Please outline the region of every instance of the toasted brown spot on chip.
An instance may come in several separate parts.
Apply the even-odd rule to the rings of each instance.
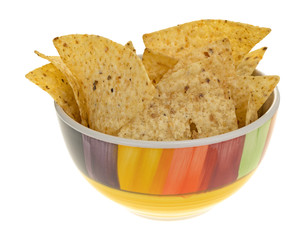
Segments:
[[[96,86],[98,83],[98,81],[96,79],[93,84],[93,90],[96,90]]]
[[[204,54],[206,57],[210,57],[209,53],[208,52],[204,52]]]
[[[184,93],[185,93],[189,90],[189,86],[188,85],[184,87]]]

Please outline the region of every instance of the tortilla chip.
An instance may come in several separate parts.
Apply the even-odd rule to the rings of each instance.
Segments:
[[[255,106],[254,108],[258,111],[273,91],[279,81],[279,76],[272,76],[238,76],[236,80],[230,83],[233,84],[229,86],[231,90],[232,95],[236,108],[236,113],[238,121],[239,127],[243,127],[246,123],[246,119],[247,107],[251,92],[253,95],[253,99]]]
[[[248,103],[247,105],[246,120],[245,125],[247,125],[257,120],[258,118],[258,109],[256,109],[256,106],[254,96],[252,92],[249,97]]]
[[[158,98],[154,98],[151,102],[149,106],[144,110],[144,112],[139,115],[126,125],[122,127],[118,134],[119,137],[141,140],[162,141],[174,141],[175,139],[172,134],[169,127],[169,116],[170,112],[169,110],[169,106]]]
[[[51,95],[58,105],[72,118],[78,122],[81,122],[79,109],[74,97],[73,91],[68,82],[66,78],[54,65],[50,63],[34,70],[28,73],[25,77],[34,83]]]
[[[130,41],[126,43],[125,46],[126,47],[128,48],[135,53],[136,53],[136,49],[135,49],[133,44],[132,41]]]
[[[182,57],[175,66],[164,75],[163,78],[168,78],[170,74],[171,74],[188,65],[195,62],[202,61],[202,65],[204,69],[214,73],[220,83],[223,84],[228,82],[230,77],[232,80],[235,75],[235,68],[232,56],[231,47],[230,43],[228,39],[223,39],[209,43],[204,43],[204,47],[195,48],[188,52],[184,55]]]
[[[145,67],[149,77],[154,85],[156,85],[167,71],[171,69],[177,64],[178,60],[161,53],[146,48],[143,54],[142,61]]]
[[[132,122],[122,128],[119,134],[120,137],[131,138],[143,140],[169,141],[174,140],[183,140],[195,138],[207,137],[224,133],[237,129],[237,123],[233,101],[225,96],[223,89],[219,85],[217,78],[207,71],[203,71],[203,67],[201,62],[197,62],[175,72],[165,79],[157,84],[157,94],[143,114],[138,115]]]
[[[264,28],[241,23],[224,20],[201,20],[183,24],[155,32],[143,35],[143,40],[146,47],[176,58],[186,54],[192,48],[197,48],[203,46],[203,41],[214,41],[223,38],[228,38],[231,44],[233,52],[233,56],[236,66],[240,63],[244,56],[260,41],[271,31],[269,28]]]
[[[78,34],[74,35],[69,35],[55,38],[53,42],[65,64],[76,78],[78,84],[84,90],[84,94],[88,111],[88,119],[89,127],[95,130],[108,134],[116,135],[120,128],[126,124],[138,114],[143,111],[152,99],[155,93],[155,89],[151,82],[139,57],[129,49],[108,39],[94,35],[83,35]]]
[[[252,75],[252,74],[256,68],[260,61],[262,59],[264,54],[267,49],[267,47],[262,47],[264,48],[258,49],[247,54],[236,68],[237,75],[244,76]]]
[[[237,121],[235,113],[235,108],[232,99],[229,99],[221,87],[216,77],[208,71],[204,71],[203,62],[196,62],[185,67],[173,73],[167,78],[161,80],[157,86],[158,92],[158,98],[168,103],[170,110],[170,119],[169,124],[173,135],[176,140],[182,140],[186,139],[207,137],[222,134],[237,129]]]
[[[60,71],[64,74],[67,80],[73,91],[74,96],[79,108],[81,119],[81,124],[87,127],[88,127],[88,111],[86,106],[86,102],[83,91],[82,86],[80,86],[78,82],[66,65],[63,63],[62,59],[58,56],[47,56],[37,51],[34,52],[39,56],[49,61]]]

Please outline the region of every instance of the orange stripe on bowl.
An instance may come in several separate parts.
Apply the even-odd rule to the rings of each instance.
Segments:
[[[184,183],[187,174],[187,170],[188,170],[192,159],[194,150],[196,148],[179,148],[181,149],[176,149],[174,150],[173,159],[171,163],[170,169],[163,190],[162,194],[178,194],[180,193]]]
[[[180,193],[189,193],[198,191],[202,178],[202,169],[204,165],[208,149],[208,145],[206,146],[195,147],[192,159],[191,160],[190,166],[187,172],[187,174],[182,188]]]

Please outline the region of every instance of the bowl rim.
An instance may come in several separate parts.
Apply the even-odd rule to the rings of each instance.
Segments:
[[[279,106],[280,102],[280,95],[277,87],[273,90],[274,97],[271,105],[267,111],[258,119],[252,123],[248,125],[233,131],[223,134],[205,138],[188,140],[172,141],[148,141],[123,138],[102,133],[91,129],[84,126],[77,122],[73,119],[69,117],[59,105],[55,101],[54,103],[57,115],[63,122],[72,128],[81,133],[92,138],[106,142],[121,145],[134,147],[147,148],[155,148],[159,149],[172,148],[181,148],[203,146],[225,141],[239,137],[248,133],[260,127],[275,115]]]

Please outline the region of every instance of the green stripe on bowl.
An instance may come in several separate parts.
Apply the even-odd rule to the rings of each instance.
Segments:
[[[246,134],[244,146],[241,160],[239,170],[238,178],[240,178],[246,175],[256,168],[261,158],[262,153],[263,151],[267,136],[271,121],[271,120],[267,121],[267,122],[257,129],[247,134]]]

